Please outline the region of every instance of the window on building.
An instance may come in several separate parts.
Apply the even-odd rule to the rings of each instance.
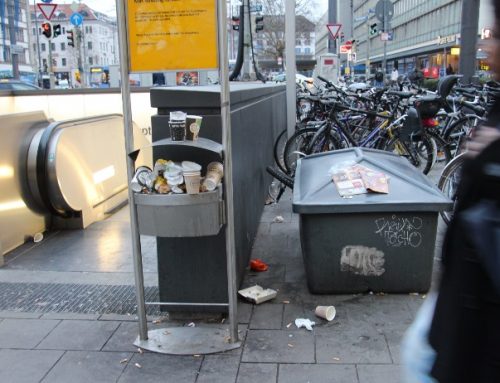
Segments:
[[[52,51],[56,51],[56,44],[55,43],[51,43],[51,49]]]
[[[46,45],[47,44],[43,43],[41,45],[41,51],[44,52],[46,51]]]
[[[57,67],[57,60],[56,59],[52,59],[52,63],[53,67]]]
[[[61,45],[61,51],[65,51],[66,49],[65,48],[66,46],[64,42],[62,42]]]
[[[296,46],[302,45],[301,44],[301,40],[300,39],[296,39]]]
[[[296,47],[295,49],[295,53],[298,55],[301,54],[301,48],[300,47]]]
[[[311,49],[308,47],[306,47],[305,50],[305,54],[310,54],[311,53]]]
[[[89,26],[89,33],[92,34],[92,26]]]
[[[33,36],[37,35],[36,34],[36,28],[33,28],[32,31]]]
[[[88,41],[88,42],[87,46],[88,50],[92,50],[92,41]]]
[[[62,61],[62,65],[64,68],[67,64],[67,62],[66,58],[62,58],[61,63]]]
[[[91,57],[90,56],[88,60],[89,64],[89,65],[93,65],[93,58]]]

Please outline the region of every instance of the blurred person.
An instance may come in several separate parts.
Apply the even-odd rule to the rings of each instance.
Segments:
[[[450,63],[446,69],[446,75],[450,75],[454,74],[454,71],[452,66],[451,65]]]
[[[379,67],[378,67],[374,77],[375,82],[374,85],[377,88],[383,88],[384,86],[384,71],[383,73],[382,68],[379,64]]]
[[[395,65],[392,70],[390,79],[391,81],[391,87],[395,87],[398,83],[399,74],[398,69]]]
[[[460,184],[458,188],[454,216],[447,230],[442,251],[443,271],[437,292],[431,292],[404,337],[402,348],[403,383],[500,383],[500,100],[496,100],[485,126],[478,129],[468,144],[467,160],[464,164]],[[493,1],[495,12],[495,34],[488,47],[490,64],[497,79],[500,79],[500,1]]]

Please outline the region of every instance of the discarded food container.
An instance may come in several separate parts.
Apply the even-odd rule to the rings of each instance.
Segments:
[[[452,204],[429,180],[405,159],[394,154],[371,149],[352,148],[314,155],[299,160],[296,172],[293,200],[293,211],[300,214],[300,231],[302,251],[309,290],[314,293],[353,293],[369,291],[400,292],[427,291],[430,286],[438,217],[439,211],[450,208]],[[328,171],[336,164],[350,161],[383,173],[389,177],[389,194],[367,193],[342,198]]]

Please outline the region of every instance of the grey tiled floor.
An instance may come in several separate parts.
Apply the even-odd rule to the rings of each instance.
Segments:
[[[256,306],[243,301],[238,302],[238,315],[244,340],[241,348],[227,353],[202,356],[173,356],[141,352],[132,344],[139,331],[133,315],[65,313],[42,313],[13,310],[0,313],[0,382],[112,382],[283,383],[307,382],[362,383],[399,383],[400,360],[399,353],[401,338],[423,300],[423,295],[379,295],[375,294],[315,295],[308,292],[300,248],[298,218],[291,213],[291,195],[287,194],[279,205],[265,207],[252,255],[269,263],[269,271],[262,273],[247,272],[242,287],[258,284],[279,290],[276,299]],[[79,283],[88,279],[89,283],[104,283],[108,280],[126,281],[120,274],[132,272],[126,207],[110,219],[93,225],[85,231],[58,232],[37,246],[27,244],[8,255],[6,266],[0,270],[0,282],[11,281],[19,274],[28,283],[31,274],[39,284],[46,275],[46,283],[53,283],[52,277],[61,275],[56,284],[75,278]],[[145,269],[154,276],[156,271],[154,239],[144,237]],[[313,309],[319,304],[335,305],[337,317],[330,323],[315,317]],[[313,319],[317,323],[312,332],[296,328],[293,323],[297,317]],[[167,326],[183,326],[183,321],[167,320],[159,324],[149,323],[149,329]],[[274,219],[279,214],[285,222],[275,224]],[[104,253],[111,255],[107,260],[99,256]]]

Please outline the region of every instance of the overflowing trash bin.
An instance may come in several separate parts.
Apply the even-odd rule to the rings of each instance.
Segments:
[[[452,204],[432,183],[429,179],[412,166],[407,160],[392,153],[369,149],[352,148],[305,157],[298,162],[294,186],[293,211],[300,214],[300,237],[308,287],[312,293],[353,293],[370,291],[379,292],[426,292],[430,287],[439,211],[449,209]]]

